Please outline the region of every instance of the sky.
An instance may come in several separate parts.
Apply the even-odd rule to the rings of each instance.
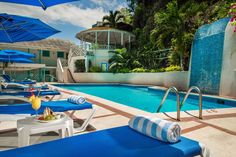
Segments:
[[[109,10],[115,10],[120,9],[127,6],[126,0],[81,0],[70,3],[66,3],[50,7],[45,11],[41,8],[32,6],[7,3],[0,2],[0,7],[1,13],[5,13],[38,18],[44,22],[58,30],[62,31],[55,35],[51,36],[51,38],[58,38],[70,40],[76,43],[78,43],[79,40],[75,38],[76,33],[89,28],[98,21],[101,21],[103,16],[108,14]]]

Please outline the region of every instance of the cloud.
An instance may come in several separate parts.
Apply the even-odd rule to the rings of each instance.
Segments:
[[[119,10],[123,8],[127,8],[128,7],[127,3],[124,2],[120,4],[116,7],[116,10]]]
[[[107,11],[112,10],[120,10],[122,8],[128,7],[126,0],[89,0],[97,6],[101,7],[105,10]]]
[[[1,12],[4,13],[14,14],[18,15],[27,16],[31,17],[38,18],[50,24],[51,23],[69,23],[75,26],[83,27],[86,28],[90,28],[96,21],[100,21],[101,20],[103,16],[107,14],[103,8],[102,7],[90,8],[80,8],[80,6],[69,4],[63,4],[48,8],[46,11],[43,11],[42,8],[30,6],[13,4],[7,3],[0,3]]]
[[[90,0],[90,1],[99,6],[105,8],[109,8],[111,10],[117,6],[118,5],[118,1],[116,0]]]

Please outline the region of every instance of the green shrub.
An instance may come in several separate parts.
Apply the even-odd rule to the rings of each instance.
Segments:
[[[93,66],[89,68],[89,72],[101,72],[101,68],[97,66]]]
[[[159,72],[165,72],[165,69],[163,68],[159,69],[152,69],[145,71],[148,72],[154,73]]]
[[[149,70],[148,69],[140,68],[136,68],[131,71],[133,72],[149,72]]]
[[[158,72],[154,69],[151,69],[150,72],[153,73]]]
[[[181,71],[181,67],[177,65],[170,65],[170,66],[165,68],[166,73],[167,72],[174,71]]]
[[[159,68],[161,69],[156,69],[156,72],[165,72],[165,68]]]
[[[136,68],[131,71],[133,72],[149,72],[153,73],[158,72],[165,72],[165,68],[157,69],[148,69],[140,68]]]
[[[129,73],[130,71],[130,69],[128,68],[121,68],[123,69],[119,69],[118,72],[121,73]]]
[[[76,67],[75,72],[85,72],[85,60],[76,60],[75,63],[75,69]]]

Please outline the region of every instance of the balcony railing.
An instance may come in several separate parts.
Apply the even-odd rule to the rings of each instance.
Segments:
[[[109,50],[107,49],[111,50],[115,50],[116,48],[116,46],[114,45],[105,45],[96,44],[92,45],[88,48],[91,50]]]

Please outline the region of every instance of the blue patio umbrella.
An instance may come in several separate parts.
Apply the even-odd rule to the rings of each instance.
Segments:
[[[29,59],[35,57],[35,55],[28,53],[16,50],[3,50],[1,51],[0,52],[0,62],[1,62],[5,63],[3,65],[3,74],[5,74],[5,72],[4,68],[8,66],[8,63],[33,63],[33,61]]]
[[[58,4],[70,2],[77,1],[79,0],[0,0],[0,2],[6,2],[13,3],[22,4],[36,6],[42,7],[45,11],[47,8],[48,7],[53,6]]]
[[[6,63],[10,63],[8,62],[13,63],[33,63],[33,61],[29,59],[25,58],[8,58],[10,59],[6,58],[0,58],[0,62]]]
[[[44,39],[57,33],[61,31],[57,30],[44,23],[38,19],[31,18],[22,16],[6,14],[7,13],[0,13],[0,42],[12,43],[16,42],[31,41],[35,41]]]
[[[33,63],[33,61],[29,59],[25,58],[4,58],[0,57],[0,62],[1,62],[5,63],[3,65],[3,74],[5,74],[5,72],[4,67],[5,69],[8,65],[8,63]]]
[[[33,54],[28,53],[16,50],[11,50],[7,49],[5,50],[1,50],[0,53],[0,58],[24,58],[28,59],[29,58],[35,58],[35,55]]]

